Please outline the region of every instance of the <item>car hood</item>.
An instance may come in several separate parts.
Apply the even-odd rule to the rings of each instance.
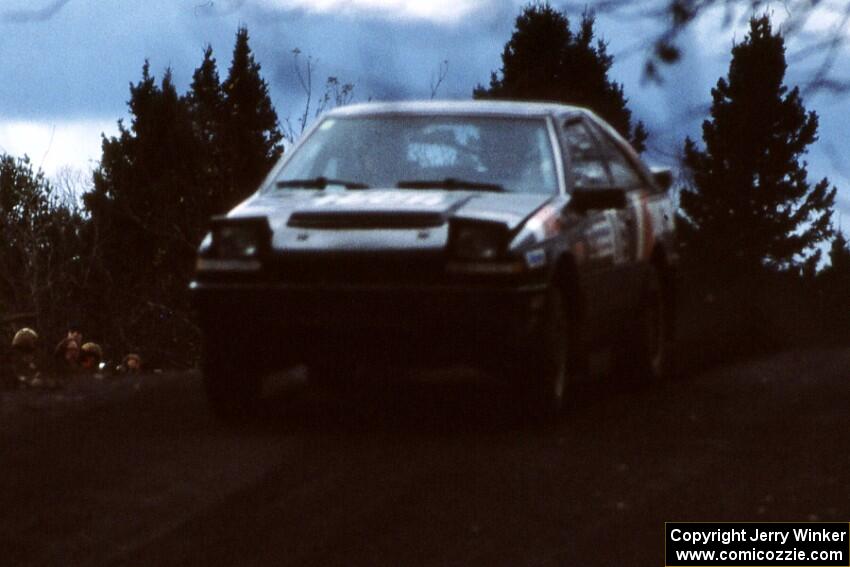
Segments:
[[[552,199],[551,195],[498,193],[475,191],[458,191],[391,189],[371,189],[367,190],[284,190],[254,195],[227,215],[231,218],[263,216],[267,218],[274,234],[274,247],[297,248],[335,248],[351,246],[357,248],[383,248],[395,245],[406,247],[414,246],[414,242],[407,242],[403,233],[409,232],[416,235],[417,246],[444,246],[447,233],[448,221],[453,218],[474,219],[504,224],[510,230],[515,230],[535,211]],[[423,233],[431,233],[431,238],[422,238]]]

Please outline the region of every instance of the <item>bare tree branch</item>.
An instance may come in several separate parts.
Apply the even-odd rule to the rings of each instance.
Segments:
[[[850,2],[844,8],[843,13],[838,24],[834,26],[830,33],[829,40],[825,54],[815,74],[803,89],[803,95],[809,94],[817,90],[825,90],[839,93],[847,91],[850,87],[850,83],[846,80],[839,80],[833,79],[829,75],[845,43],[845,31],[850,20]]]
[[[209,0],[205,1],[201,1],[192,8],[195,16],[199,15],[213,17],[223,17],[228,16],[240,10],[245,5],[245,0]]]
[[[293,69],[304,96],[304,105],[297,120],[297,125],[293,126],[290,116],[282,120],[282,134],[288,142],[293,143],[304,131],[310,122],[311,118],[316,118],[327,110],[350,103],[354,97],[354,84],[341,82],[336,76],[327,76],[322,95],[316,102],[315,110],[311,113],[313,106],[313,76],[317,67],[318,60],[308,55],[304,64],[300,58],[302,52],[298,47],[292,50],[293,56]]]
[[[440,87],[447,76],[449,64],[448,60],[444,60],[439,63],[436,74],[432,73],[430,84],[430,98],[434,99]]]
[[[846,0],[650,0],[646,2],[635,2],[631,0],[601,0],[591,3],[570,1],[563,4],[567,11],[582,12],[589,7],[593,12],[624,21],[631,22],[642,20],[654,21],[661,24],[661,29],[645,38],[637,40],[617,57],[628,57],[639,51],[644,52],[644,80],[662,83],[664,66],[677,62],[686,47],[682,45],[682,34],[711,12],[722,11],[721,25],[725,28],[743,24],[756,13],[768,13],[776,9],[783,14],[782,31],[786,38],[794,37],[802,44],[789,59],[798,62],[816,60],[818,63],[809,80],[804,83],[803,93],[810,94],[820,91],[830,93],[842,94],[850,90],[850,78],[835,77],[831,75],[844,50],[850,25],[850,2]],[[825,39],[821,33],[814,37],[807,33],[807,28],[815,24],[815,18],[832,22]]]

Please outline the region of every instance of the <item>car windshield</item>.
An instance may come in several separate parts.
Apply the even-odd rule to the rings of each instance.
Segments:
[[[306,189],[323,189],[335,180],[342,180],[350,188],[434,188],[452,190],[493,190],[521,193],[555,194],[558,188],[553,153],[545,119],[527,118],[392,115],[373,117],[329,117],[324,119],[279,172],[267,190]]]

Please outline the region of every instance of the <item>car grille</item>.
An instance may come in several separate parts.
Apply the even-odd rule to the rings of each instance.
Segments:
[[[309,284],[333,284],[346,285],[369,284],[432,284],[442,282],[445,277],[445,259],[443,253],[369,253],[332,253],[327,252],[319,254],[289,254],[271,259],[267,266],[270,277],[277,281],[288,283]]]

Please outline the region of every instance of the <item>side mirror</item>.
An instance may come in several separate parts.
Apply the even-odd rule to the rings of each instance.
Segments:
[[[669,190],[673,183],[673,174],[672,169],[665,167],[652,167],[650,170],[655,183],[660,188],[665,191]]]
[[[569,207],[580,212],[585,212],[591,210],[616,209],[622,209],[626,207],[626,193],[624,189],[610,188],[576,188],[572,193]]]

